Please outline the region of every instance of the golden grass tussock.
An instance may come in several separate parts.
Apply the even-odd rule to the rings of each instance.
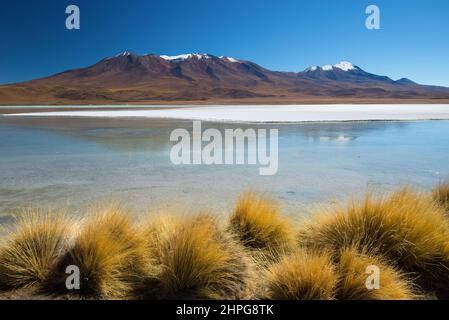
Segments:
[[[237,204],[229,219],[229,229],[248,249],[261,250],[266,254],[275,257],[281,254],[290,252],[295,244],[295,233],[293,223],[282,217],[277,206],[272,200],[256,195],[252,192],[247,192],[239,199]]]
[[[418,297],[416,288],[412,281],[400,271],[391,266],[381,258],[364,253],[360,253],[356,248],[348,248],[341,251],[336,261],[332,252],[300,249],[284,257],[277,263],[268,266],[259,288],[260,298],[278,300],[407,300],[414,299]]]
[[[154,220],[149,227],[145,228],[148,252],[152,258],[153,270],[158,270],[153,274],[153,278],[148,285],[146,295],[152,298],[164,299],[169,298],[188,299],[192,298],[213,299],[217,298],[226,299],[235,299],[244,298],[250,295],[252,279],[252,262],[245,252],[242,246],[225,232],[210,215],[198,215],[191,217],[174,218],[170,216]]]
[[[73,222],[66,219],[62,213],[54,212],[49,212],[29,211],[22,214],[18,219],[17,224],[14,230],[0,249],[0,289],[4,290],[28,287],[40,284],[48,280],[55,265],[67,249],[70,238],[71,230]]]
[[[420,298],[424,296],[443,298],[449,295],[449,222],[446,203],[448,186],[440,185],[430,194],[422,194],[404,188],[384,196],[367,195],[362,201],[352,201],[346,206],[340,206],[315,214],[298,227],[281,216],[277,207],[270,199],[248,192],[241,197],[226,223],[220,224],[212,214],[185,216],[165,214],[135,225],[132,215],[117,204],[95,208],[81,221],[69,220],[59,212],[29,212],[19,217],[15,228],[0,246],[0,290],[37,288],[40,293],[84,298],[197,299],[250,299],[254,298],[300,300],[391,300]],[[77,266],[80,272],[80,290],[69,290],[66,286],[68,266]],[[374,281],[369,272],[379,271],[379,288],[370,290],[366,285],[369,278]]]
[[[65,271],[68,266],[77,266],[80,271],[80,290],[75,290],[69,293],[76,294],[87,297],[111,298],[126,297],[143,278],[146,271],[147,263],[144,244],[133,224],[131,216],[116,204],[104,208],[96,209],[95,213],[87,216],[72,245],[57,267],[54,278],[48,287],[65,291],[65,281],[67,277]]]
[[[359,252],[356,248],[346,248],[340,253],[339,260],[337,264],[337,270],[339,274],[339,279],[336,291],[336,298],[342,300],[410,300],[418,297],[416,289],[412,281],[408,278],[400,271],[390,265],[379,257]]]
[[[416,193],[404,188],[386,197],[374,197],[369,195],[361,202],[352,202],[348,207],[338,208],[328,213],[315,215],[300,228],[298,240],[299,244],[311,248],[326,249],[337,253],[342,249],[354,247],[372,254],[378,254],[388,259],[403,271],[417,273],[422,281],[427,286],[441,285],[445,286],[449,285],[449,253],[448,249],[449,229],[448,222],[441,207],[437,206],[429,196]]]
[[[335,297],[335,292],[338,278],[335,267],[332,263],[330,254],[323,252],[308,252],[305,250],[298,250],[283,257],[279,262],[269,266],[266,271],[261,286],[261,291],[259,294],[263,299],[282,300],[333,300]]]
[[[442,183],[436,186],[432,191],[432,196],[435,201],[445,209],[447,214],[449,214],[449,180],[448,182]]]

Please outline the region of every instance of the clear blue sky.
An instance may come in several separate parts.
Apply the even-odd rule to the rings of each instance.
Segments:
[[[311,65],[321,65],[348,60],[370,72],[387,75],[395,79],[406,77],[421,83],[449,86],[449,0],[443,0],[303,0],[224,0],[200,0],[178,1],[128,0],[124,1],[102,0],[13,0],[0,2],[0,83],[9,83],[40,77],[73,68],[88,66],[103,58],[127,50],[139,54],[153,53],[174,55],[183,53],[196,52],[224,55],[250,60],[270,69],[288,71],[300,71]],[[70,4],[77,4],[81,10],[81,31],[69,31],[65,29],[65,7]],[[370,31],[365,28],[365,7],[370,4],[377,4],[381,10],[381,31]]]

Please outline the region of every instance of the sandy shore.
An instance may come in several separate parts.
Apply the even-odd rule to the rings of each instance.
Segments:
[[[88,110],[18,113],[7,114],[3,116],[50,117],[86,117],[109,118],[149,118],[215,121],[238,122],[324,122],[347,121],[385,121],[392,120],[402,121],[425,120],[449,120],[449,104],[417,105],[412,104],[408,105],[359,105],[296,105],[272,106],[268,105],[248,106],[241,105],[225,106],[189,106],[166,108],[159,108],[139,110]]]

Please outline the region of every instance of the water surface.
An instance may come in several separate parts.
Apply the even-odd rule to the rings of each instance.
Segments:
[[[321,123],[287,124],[233,124],[203,123],[203,127],[226,128],[279,128],[279,170],[276,176],[259,176],[259,166],[238,165],[226,166],[175,166],[170,161],[169,154],[172,144],[169,140],[170,132],[176,128],[192,129],[191,121],[136,119],[52,118],[0,117],[0,215],[5,223],[11,214],[28,207],[71,207],[82,213],[85,204],[115,200],[121,201],[137,209],[190,211],[207,210],[220,214],[229,211],[240,193],[250,188],[268,193],[282,204],[285,213],[297,216],[307,214],[315,204],[337,201],[360,195],[367,191],[387,191],[405,183],[423,191],[449,176],[449,121]]]

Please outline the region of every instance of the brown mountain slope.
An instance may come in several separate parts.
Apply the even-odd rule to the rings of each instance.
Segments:
[[[125,52],[117,56],[105,59],[89,67],[64,72],[48,77],[11,85],[0,86],[0,104],[92,104],[155,103],[189,103],[196,102],[211,103],[215,102],[284,103],[360,101],[369,102],[381,99],[390,101],[413,100],[439,102],[449,101],[449,88],[426,86],[419,85],[407,79],[395,81],[387,77],[371,74],[347,62],[343,62],[334,66],[313,67],[299,73],[270,71],[252,62],[204,54],[191,54],[174,57],[151,55],[140,56]]]

